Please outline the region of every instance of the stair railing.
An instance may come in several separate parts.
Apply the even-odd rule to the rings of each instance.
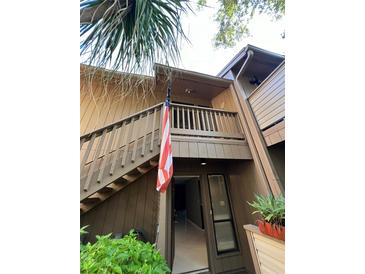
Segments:
[[[84,191],[88,190],[91,180],[95,171],[99,170],[97,181],[99,184],[102,179],[107,165],[111,167],[107,172],[112,176],[118,162],[123,168],[129,161],[134,162],[139,155],[137,155],[137,148],[141,148],[140,153],[142,158],[147,150],[152,152],[154,148],[153,142],[146,144],[147,135],[151,135],[149,140],[153,140],[158,136],[155,136],[160,127],[161,113],[162,102],[125,118],[84,135],[80,137],[80,154],[81,158],[80,167],[80,177],[88,176],[83,187]],[[143,147],[137,146],[137,143]]]

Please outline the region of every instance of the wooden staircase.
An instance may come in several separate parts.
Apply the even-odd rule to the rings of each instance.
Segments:
[[[112,195],[135,181],[144,174],[157,166],[158,162],[159,147],[161,139],[160,133],[161,123],[161,115],[162,103],[161,103],[127,117],[119,121],[89,133],[80,137],[80,151],[81,156],[80,171],[80,208],[81,214],[86,212]]]

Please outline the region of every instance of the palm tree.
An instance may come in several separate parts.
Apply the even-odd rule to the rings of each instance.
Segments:
[[[180,18],[181,14],[186,13],[190,8],[186,0],[81,0],[80,5],[80,34],[81,40],[80,49],[80,53],[85,62],[89,65],[132,73],[143,73],[148,74],[152,71],[154,62],[167,64],[169,62],[176,64],[179,60],[179,46],[182,40],[187,40],[182,28]]]

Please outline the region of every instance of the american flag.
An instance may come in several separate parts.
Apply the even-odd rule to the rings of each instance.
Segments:
[[[161,144],[158,171],[157,183],[156,187],[157,191],[164,193],[166,190],[171,180],[173,172],[172,153],[171,141],[170,130],[169,113],[170,101],[170,95],[171,89],[169,84],[167,97],[163,107],[162,135],[162,139]]]

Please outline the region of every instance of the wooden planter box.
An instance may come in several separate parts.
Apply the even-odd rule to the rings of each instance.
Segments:
[[[274,238],[264,234],[260,232],[257,226],[251,225],[244,225],[248,240],[256,274],[285,274],[285,242]]]

